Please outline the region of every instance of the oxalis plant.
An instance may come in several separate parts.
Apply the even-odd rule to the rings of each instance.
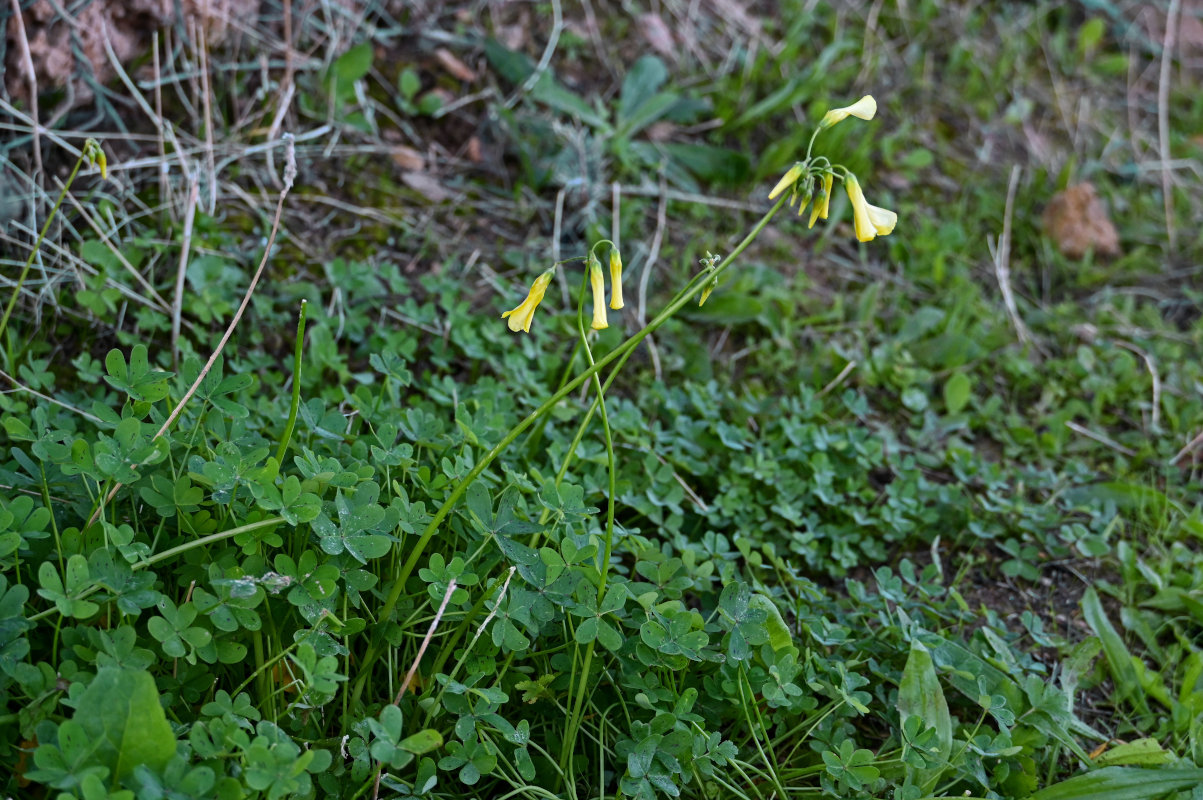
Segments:
[[[703,258],[702,267],[648,324],[605,354],[595,354],[591,335],[608,326],[607,309],[622,309],[622,256],[608,239],[538,275],[523,301],[502,316],[511,332],[529,333],[556,271],[583,268],[576,302],[576,346],[553,393],[508,430],[461,420],[457,401],[446,400],[470,447],[438,451],[438,419],[415,404],[405,409],[398,389],[413,382],[400,356],[374,355],[371,366],[389,378],[374,399],[357,390],[354,399],[373,430],[340,435],[344,416],[301,398],[305,310],[298,323],[291,392],[258,416],[241,403],[253,382],[247,374],[225,374],[222,359],[182,363],[183,397],[167,415],[172,375],[152,368],[145,345],[108,354],[104,382],[129,399],[120,414],[92,405],[100,433],[80,437],[78,420],[56,424],[44,405],[25,418],[5,417],[5,430],[34,454],[16,456],[32,490],[0,510],[0,702],[19,686],[21,710],[1,717],[22,755],[13,782],[33,781],[79,798],[370,796],[477,796],[487,775],[492,796],[672,798],[691,786],[695,797],[782,798],[793,781],[852,797],[904,762],[927,770],[922,786],[938,787],[944,771],[914,753],[931,751],[932,727],[914,724],[881,755],[853,746],[843,714],[867,714],[866,678],[843,664],[801,656],[776,602],[738,578],[727,539],[707,534],[698,552],[667,559],[657,543],[630,533],[625,544],[635,568],[615,558],[619,468],[607,391],[639,344],[692,301],[703,305],[738,258],[785,205],[826,220],[836,180],[845,184],[860,242],[892,232],[897,215],[867,203],[856,175],[812,151],[819,133],[851,116],[872,120],[877,106],[867,98],[825,114],[806,150],[768,195],[775,203],[728,255]],[[500,459],[524,434],[531,453],[562,400],[587,385],[591,396],[553,474],[533,482]],[[604,445],[606,504],[602,523],[567,476],[596,418]],[[55,502],[89,520],[81,529],[57,527]],[[793,767],[798,743],[814,741],[824,749]],[[768,730],[782,727],[790,750],[778,759]],[[704,613],[686,604],[687,590],[706,594]],[[734,708],[736,734],[719,729]],[[87,158],[104,167],[103,153],[90,145]],[[293,440],[298,418],[312,434]],[[276,441],[262,435],[288,419]],[[281,473],[289,454],[300,475]],[[822,687],[822,702],[799,688]],[[824,645],[842,640],[827,628]],[[444,543],[468,541],[467,552]]]

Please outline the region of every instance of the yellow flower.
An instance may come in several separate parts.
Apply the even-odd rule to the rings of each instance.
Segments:
[[[856,234],[859,241],[864,242],[870,241],[879,235],[886,235],[892,232],[897,221],[897,213],[871,205],[865,199],[860,186],[855,176],[849,174],[845,181],[845,186],[853,207],[854,219]]]
[[[589,260],[590,281],[593,295],[593,318],[591,327],[595,330],[601,330],[608,327],[604,295],[604,280],[600,262],[591,254]]]
[[[622,263],[620,255],[617,248],[611,248],[610,255],[611,299],[610,308],[616,310],[622,309],[624,306],[621,281],[622,277]]]
[[[698,304],[699,308],[703,305],[718,285],[717,276],[708,283],[701,293]]]
[[[554,273],[554,268],[538,276],[533,283],[525,300],[513,309],[502,314],[502,318],[509,317],[508,324],[509,329],[515,332],[520,331],[529,332],[534,312],[542,300]]]
[[[877,110],[876,100],[870,95],[866,95],[857,102],[849,106],[828,111],[820,123],[820,129],[828,128],[840,122],[851,115],[864,120],[872,120]]]
[[[829,211],[831,193],[833,185],[833,172],[828,172],[824,175],[822,191],[820,197],[816,199],[809,221],[808,228],[812,228],[818,218],[827,219]]]
[[[773,200],[786,189],[790,187],[800,178],[804,171],[802,164],[798,163],[789,169],[770,193],[768,199]]]

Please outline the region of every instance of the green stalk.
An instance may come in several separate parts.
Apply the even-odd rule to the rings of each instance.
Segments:
[[[528,452],[533,452],[540,444],[549,416],[541,418],[537,427],[527,436],[526,447]],[[557,386],[557,390],[565,385],[568,380],[580,349],[580,344],[578,340],[565,364]]]
[[[41,246],[50,227],[60,208],[65,196],[77,175],[80,168],[88,157],[89,151],[86,147],[77,160],[35,242],[25,262],[22,270],[15,284],[0,323],[0,340],[2,340],[9,320],[19,296],[20,291],[28,275],[33,261]]]
[[[306,321],[307,301],[302,299],[299,315],[294,353],[294,368],[292,394],[289,416],[276,455],[276,462],[281,465],[289,443],[294,430],[299,407],[303,344]]]
[[[284,522],[283,517],[275,516],[242,526],[203,537],[164,551],[132,565],[131,571],[138,571],[196,548],[202,547],[228,539],[243,533],[252,532],[263,528],[275,526]],[[28,617],[32,623],[57,612],[52,608]],[[79,595],[76,599],[84,599],[102,588],[98,585],[94,585]]]
[[[424,552],[429,542],[468,487],[514,440],[558,403],[611,363],[627,355],[647,337],[673,316],[709,283],[700,281],[680,295],[642,329],[634,334],[548,398],[538,408],[517,424],[488,452],[452,491],[433,517],[411,549],[410,554],[395,577],[393,584],[379,615],[379,620],[388,621],[399,599],[405,584]],[[757,223],[733,251],[720,262],[709,275],[711,279],[719,277],[759,234],[785,203],[788,195],[783,194],[774,205]],[[352,701],[358,701],[374,661],[386,645],[381,644],[369,648],[365,656],[352,693]]]
[[[597,602],[600,606],[604,596],[612,553],[616,484],[616,467],[611,429],[609,424],[602,383],[595,370],[591,377],[600,414],[607,454],[607,462],[609,482],[603,557],[599,566],[599,576]],[[589,682],[589,674],[596,643],[596,638],[587,643],[580,681],[562,744],[560,763],[562,772],[569,773],[569,765],[582,718],[585,695]],[[583,307],[583,290],[578,305],[578,331],[590,368],[596,365],[584,326]]]

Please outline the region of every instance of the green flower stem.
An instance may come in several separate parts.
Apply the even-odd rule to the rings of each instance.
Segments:
[[[235,689],[230,693],[231,697],[237,697],[251,682],[265,674],[265,670],[280,661],[290,652],[296,648],[300,643],[295,642],[256,668],[256,671],[246,679]]]
[[[287,448],[294,430],[300,401],[300,391],[304,334],[306,325],[307,300],[302,299],[299,315],[294,353],[294,367],[292,395],[289,417],[276,454],[276,462],[282,464]]]
[[[596,393],[596,403],[599,408],[607,454],[608,477],[609,481],[603,556],[599,565],[599,575],[597,601],[600,606],[604,596],[612,553],[616,484],[616,467],[612,436],[604,396],[604,390],[598,374],[595,370],[590,377]],[[562,742],[559,766],[564,773],[570,773],[570,763],[582,718],[585,695],[589,684],[589,674],[596,643],[596,638],[587,644],[577,693]],[[584,325],[583,306],[584,286],[578,306],[578,333],[590,368],[596,364]]]
[[[0,341],[1,341],[25,280],[31,268],[32,263],[38,252],[53,221],[56,216],[67,193],[87,157],[86,149],[78,158],[44,224],[26,260],[14,286],[0,323]]]
[[[608,365],[628,354],[702,290],[706,284],[698,281],[692,288],[680,295],[645,326],[561,388],[515,426],[477,462],[476,466],[457,484],[413,545],[410,554],[395,577],[392,587],[378,616],[381,621],[388,621],[404,590],[404,586],[423,554],[429,542],[468,487],[515,439],[563,399]],[[785,203],[787,197],[784,193],[774,205],[756,224],[735,249],[718,264],[711,274],[712,279],[722,274],[759,234]],[[374,661],[387,644],[379,644],[369,648],[361,665],[361,670],[352,691],[352,701],[358,701]]]
[[[131,566],[131,571],[137,571],[148,567],[194,549],[219,542],[241,534],[275,526],[284,522],[283,517],[275,516],[225,531],[208,535],[156,554]],[[55,613],[56,609],[50,608],[29,617],[29,621],[37,621]],[[101,586],[95,584],[74,599],[83,599],[100,590]]]

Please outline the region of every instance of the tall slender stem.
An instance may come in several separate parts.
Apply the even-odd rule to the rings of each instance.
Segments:
[[[22,287],[31,268],[32,262],[36,256],[61,205],[80,168],[87,158],[87,150],[78,158],[44,224],[28,256],[13,288],[12,294],[6,306],[3,316],[0,320],[0,341],[2,338]]]
[[[611,363],[625,356],[675,314],[705,287],[706,283],[700,281],[681,294],[644,327],[563,386],[514,427],[478,461],[474,468],[456,485],[413,545],[409,555],[394,578],[393,584],[378,617],[382,621],[387,621],[391,616],[409,578],[431,539],[472,482],[520,435],[564,398]],[[783,194],[774,205],[757,223],[732,252],[723,259],[710,274],[713,279],[722,274],[758,235],[786,202],[787,196]],[[353,702],[360,697],[374,661],[387,644],[378,644],[368,649],[352,692]]]
[[[604,541],[604,551],[599,567],[599,577],[597,591],[597,605],[601,605],[605,592],[612,553],[616,486],[616,467],[611,429],[609,424],[602,382],[595,371],[591,379],[595,390],[597,407],[600,411],[604,440],[606,445],[609,486]],[[589,674],[596,645],[596,638],[587,643],[578,688],[561,747],[560,765],[563,773],[570,773],[569,764],[581,722],[585,696],[589,683]],[[584,326],[582,291],[582,302],[578,304],[578,333],[590,367],[594,366],[595,362]]]

